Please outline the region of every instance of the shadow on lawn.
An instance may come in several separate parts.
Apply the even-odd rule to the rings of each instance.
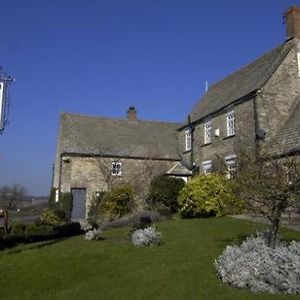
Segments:
[[[240,234],[231,238],[225,239],[220,239],[217,241],[220,247],[220,248],[224,248],[228,245],[239,245],[244,241],[245,241],[248,236],[249,238],[249,234]]]
[[[7,248],[4,249],[11,249],[5,254],[13,254],[20,253],[24,251],[29,250],[39,249],[53,245],[61,242],[67,239],[68,238],[59,238],[61,239],[50,240],[42,242],[37,242],[32,244],[28,243],[26,244],[22,244],[23,247],[22,248],[12,249],[14,247]],[[20,245],[20,244],[16,246],[15,247],[16,247]]]

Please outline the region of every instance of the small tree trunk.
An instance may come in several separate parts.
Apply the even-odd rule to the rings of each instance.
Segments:
[[[268,242],[268,246],[274,249],[276,248],[276,245],[278,236],[278,232],[279,228],[280,220],[281,219],[277,218],[271,221],[271,225],[270,236]]]

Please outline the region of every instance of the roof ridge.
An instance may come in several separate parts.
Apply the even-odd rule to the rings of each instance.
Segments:
[[[283,48],[279,51],[282,51],[284,47],[285,48],[288,43],[289,45],[290,43],[289,47],[292,47],[290,40],[289,40],[284,43],[277,46],[268,51],[268,52],[261,55],[252,61],[248,63],[247,63],[223,78],[214,83],[208,90],[208,91],[214,87],[215,86],[227,79],[229,79],[242,71],[260,61],[266,57],[268,55],[269,55],[276,50]]]
[[[62,118],[63,115],[70,116],[80,117],[84,118],[95,119],[109,120],[114,121],[128,122],[133,123],[137,122],[148,123],[158,123],[163,124],[176,125],[176,126],[181,124],[181,122],[175,122],[156,120],[150,120],[138,119],[135,121],[129,120],[126,118],[117,118],[102,116],[93,115],[89,115],[77,113],[64,112],[60,112]]]

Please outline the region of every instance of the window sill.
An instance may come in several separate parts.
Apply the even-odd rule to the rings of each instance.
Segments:
[[[235,137],[235,134],[232,135],[228,136],[227,136],[222,139],[225,140]]]
[[[209,142],[211,143],[202,144],[201,147],[205,147],[211,145],[213,143]]]

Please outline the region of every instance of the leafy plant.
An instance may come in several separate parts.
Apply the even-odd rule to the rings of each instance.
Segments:
[[[60,202],[59,200],[60,207],[59,205],[60,210],[64,211],[66,216],[66,219],[69,221],[71,219],[71,215],[73,206],[73,198],[71,193],[69,192],[64,192],[66,193],[61,193],[60,198]]]
[[[65,220],[65,216],[66,216],[64,211],[58,210],[47,209],[43,211],[40,217],[40,222],[44,224],[54,225],[58,225],[64,223],[66,219]]]
[[[178,178],[170,177],[164,175],[160,175],[153,178],[150,184],[150,188],[148,197],[147,202],[150,206],[150,207],[155,208],[161,204],[167,207],[172,213],[176,212],[178,208],[178,204],[177,199],[179,191],[184,187],[185,183],[182,179]]]
[[[12,226],[10,233],[10,236],[16,238],[21,238],[25,236],[25,234],[26,224],[22,223],[18,223],[20,222],[16,223],[13,223]]]
[[[55,234],[55,232],[53,226],[45,224],[31,224],[26,227],[25,234],[27,240],[32,241],[47,239],[47,237],[54,236]]]
[[[100,210],[108,219],[113,220],[117,219],[121,217],[126,214],[131,212],[135,206],[135,202],[134,195],[133,191],[131,187],[126,185],[122,185],[124,186],[117,187],[105,193],[100,204]]]
[[[89,225],[94,226],[98,225],[97,224],[98,218],[99,218],[101,213],[100,204],[101,203],[106,192],[105,191],[101,191],[101,192],[94,193],[91,203],[89,207],[88,213],[88,217],[87,222],[88,220]]]
[[[223,216],[230,213],[235,213],[241,210],[243,205],[242,201],[235,197],[232,186],[232,182],[219,174],[211,174],[207,175],[200,175],[196,176],[189,181],[179,193],[178,201],[179,203],[181,216],[186,218],[193,217],[214,215],[219,216]]]

